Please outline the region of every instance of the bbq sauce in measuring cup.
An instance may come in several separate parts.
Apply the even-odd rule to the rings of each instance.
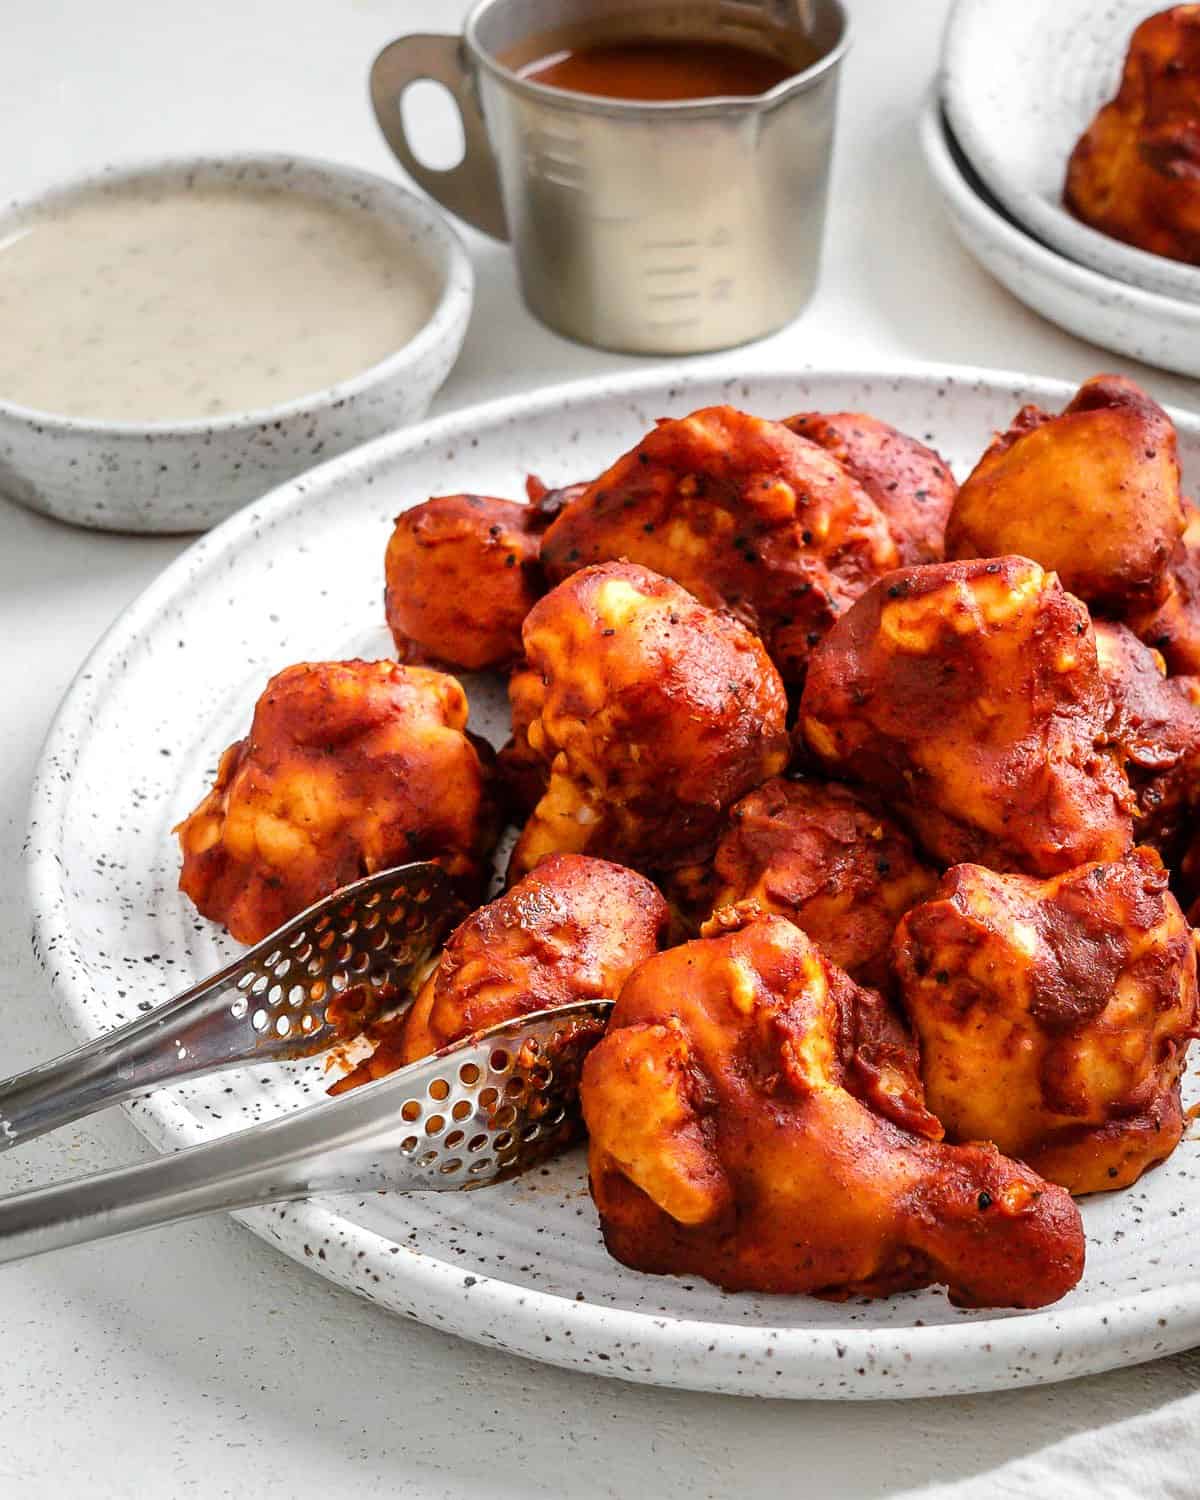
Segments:
[[[605,0],[477,0],[460,37],[420,34],[399,39],[381,52],[372,69],[371,94],[380,128],[405,169],[442,204],[474,226],[513,244],[522,295],[529,309],[550,328],[587,344],[634,353],[686,354],[727,347],[769,334],[796,316],[814,289],[819,261],[834,121],[838,67],[849,43],[843,0],[805,0],[805,4],[725,4],[715,0],[641,0],[630,15]],[[458,165],[442,171],[426,165],[409,139],[399,101],[411,82],[432,78],[451,90],[463,121],[465,152]]]
[[[549,87],[609,98],[659,102],[722,97],[747,97],[766,93],[799,71],[796,63],[725,42],[671,41],[633,39],[610,44],[567,49],[533,60],[516,69],[517,76]]]

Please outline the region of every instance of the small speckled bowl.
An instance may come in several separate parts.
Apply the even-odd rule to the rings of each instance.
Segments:
[[[78,525],[109,530],[170,533],[204,530],[278,484],[321,461],[423,417],[460,351],[470,314],[475,277],[460,240],[433,206],[395,184],[349,167],[297,156],[257,154],[211,158],[177,158],[110,169],[74,180],[0,211],[0,243],[12,232],[75,199],[145,185],[191,189],[234,185],[289,189],[375,216],[398,229],[416,255],[434,274],[440,290],[428,321],[410,340],[380,362],[339,383],[277,405],[214,417],[139,424],[61,416],[0,399],[0,492],[33,509]]]

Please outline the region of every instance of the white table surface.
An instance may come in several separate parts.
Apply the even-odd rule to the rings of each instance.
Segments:
[[[319,1280],[226,1220],[207,1220],[104,1247],[78,1249],[0,1272],[0,1496],[225,1496],[564,1497],[871,1496],[974,1474],[1063,1438],[1154,1410],[1198,1387],[1198,1353],[1060,1386],[992,1396],[864,1405],[790,1404],[657,1391],[536,1366],[400,1322]],[[376,49],[405,30],[453,29],[466,8],[460,0],[129,0],[6,0],[0,37],[0,198],[13,197],[83,167],[160,152],[256,148],[309,151],[395,175],[366,104],[365,71]],[[985,364],[1077,379],[1101,369],[1126,369],[1162,399],[1195,406],[1194,384],[1133,365],[1060,333],[1005,294],[953,241],[917,152],[914,121],[933,72],[947,0],[853,0],[858,38],[846,70],[824,272],[817,299],[797,325],[739,357],[758,364],[924,360]],[[38,749],[58,699],[95,638],[185,543],[84,534],[0,503],[0,999],[6,1072],[60,1051],[68,1039],[32,957],[20,859],[28,789]],[[434,409],[642,362],[580,349],[541,329],[520,308],[506,250],[467,232],[480,287],[465,352]],[[0,1191],[139,1158],[149,1150],[118,1112],[0,1160]]]

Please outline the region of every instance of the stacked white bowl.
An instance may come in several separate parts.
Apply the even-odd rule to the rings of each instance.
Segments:
[[[947,24],[938,84],[927,103],[921,126],[926,159],[960,241],[992,274],[1027,305],[1074,334],[1150,364],[1187,375],[1200,376],[1200,268],[1140,250],[1101,233],[1072,216],[1062,201],[1069,154],[1100,106],[1115,94],[1132,31],[1165,0],[1112,0],[1104,6],[1080,0],[957,0]]]

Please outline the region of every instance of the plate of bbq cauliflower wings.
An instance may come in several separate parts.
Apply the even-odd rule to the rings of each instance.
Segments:
[[[1200,510],[1200,420],[1171,414],[1127,377],[1100,373],[1079,386],[976,371],[914,371],[600,381],[460,412],[360,449],[275,492],[196,544],[129,611],[94,653],[59,711],[35,791],[29,857],[38,947],[69,1023],[85,1037],[128,1020],[349,880],[416,859],[442,865],[465,912],[415,990],[330,1055],[194,1080],[129,1105],[136,1125],[163,1149],[195,1143],[374,1080],[499,1021],[581,999],[615,1002],[580,1076],[580,1146],[530,1175],[477,1193],[321,1198],[241,1216],[289,1255],[394,1311],[525,1355],[640,1381],[764,1395],[858,1397],[992,1389],[1074,1376],[1187,1346],[1200,1334],[1200,1188],[1191,1122],[1200,906]]]

